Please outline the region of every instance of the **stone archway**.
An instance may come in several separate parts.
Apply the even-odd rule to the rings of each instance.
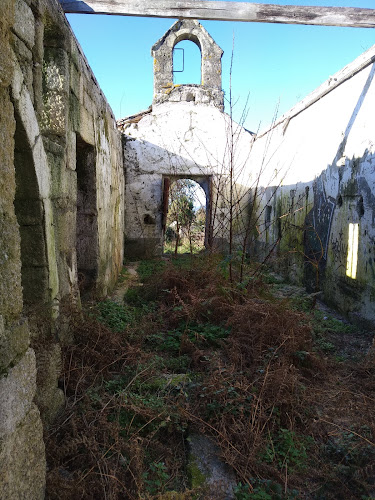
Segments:
[[[154,104],[160,104],[167,101],[191,101],[214,105],[222,111],[224,107],[222,87],[222,74],[221,59],[223,54],[222,50],[198,21],[192,20],[181,20],[176,22],[152,48],[151,53],[154,59]],[[188,40],[197,45],[201,53],[201,80],[200,85],[188,85],[174,86],[173,81],[173,49],[180,41]]]
[[[21,273],[24,307],[31,308],[36,304],[46,304],[50,301],[49,290],[49,278],[48,261],[46,251],[46,244],[43,203],[40,195],[31,148],[28,143],[26,133],[19,116],[16,115],[15,149],[14,154],[16,185],[16,189],[14,205],[21,238]]]

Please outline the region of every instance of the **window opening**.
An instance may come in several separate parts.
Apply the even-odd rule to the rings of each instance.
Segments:
[[[352,279],[356,279],[357,270],[358,254],[358,246],[359,224],[357,223],[355,224],[351,223],[349,224],[348,239],[348,251],[347,260],[346,275]]]
[[[176,45],[173,50],[173,74],[174,84],[180,85],[183,84],[201,84],[201,52],[198,46],[193,42],[189,40],[183,40]]]
[[[265,225],[267,229],[269,227],[271,223],[272,207],[271,205],[267,205],[265,211]]]

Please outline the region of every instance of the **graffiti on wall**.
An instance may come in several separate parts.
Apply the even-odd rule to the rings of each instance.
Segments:
[[[332,236],[331,240],[332,256],[333,265],[337,266],[336,269],[337,270],[342,267],[345,267],[348,251],[348,242],[344,238],[344,233],[341,227],[340,232],[336,236]]]
[[[308,288],[313,289],[317,286],[316,279],[318,269],[320,277],[324,276],[326,266],[328,247],[330,239],[331,228],[336,202],[333,198],[327,196],[324,185],[322,175],[316,179],[313,186],[314,198],[314,202],[313,207],[307,215],[305,221],[305,225],[304,250],[306,258],[305,267],[305,281]]]

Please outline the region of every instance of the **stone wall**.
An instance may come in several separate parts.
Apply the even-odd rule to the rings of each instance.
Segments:
[[[170,183],[179,178],[192,179],[201,185],[206,195],[206,223],[205,246],[220,246],[221,251],[227,247],[229,236],[230,192],[229,183],[239,198],[247,191],[253,181],[251,173],[247,168],[247,161],[253,139],[252,135],[223,112],[224,104],[224,94],[221,87],[221,66],[222,50],[197,20],[179,20],[153,45],[151,53],[154,58],[154,94],[153,105],[146,112],[118,121],[119,129],[124,133],[124,156],[126,168],[126,197],[125,244],[127,256],[132,257],[160,255],[163,249],[163,240],[168,204],[168,191]],[[186,84],[177,86],[173,85],[173,49],[181,40],[188,40],[197,45],[201,53],[201,85]]]
[[[99,296],[105,295],[114,284],[122,264],[123,250],[123,205],[124,183],[121,139],[112,113],[70,28],[57,0],[2,0],[0,7],[0,302],[0,499],[43,498],[46,468],[42,435],[42,421],[47,426],[63,403],[63,393],[56,387],[61,367],[61,342],[69,341],[69,308],[79,306],[81,293]]]
[[[122,127],[124,134],[124,154],[126,169],[125,253],[130,257],[161,255],[163,243],[163,179],[189,178],[198,182],[206,192],[206,206],[212,208],[211,214],[207,208],[206,227],[206,238],[208,226],[212,226],[213,244],[219,245],[228,240],[228,213],[229,209],[227,188],[230,177],[230,165],[234,168],[235,190],[239,196],[242,189],[247,190],[253,179],[246,167],[248,157],[253,139],[252,135],[241,126],[231,121],[230,117],[218,109],[215,105],[209,106],[191,102],[176,102],[172,101],[153,107],[153,111],[145,115],[139,122],[127,124]]]
[[[276,265],[287,274],[292,281],[306,284],[312,292],[321,288],[325,299],[353,318],[375,321],[373,302],[375,295],[375,257],[374,252],[375,230],[375,169],[375,132],[373,116],[375,101],[375,46],[336,74],[277,121],[272,128],[256,138],[250,157],[251,168],[256,172],[261,164],[265,166],[260,183],[264,188],[257,198],[260,235],[254,248],[264,259],[271,251]]]
[[[195,20],[180,20],[175,22],[171,28],[152,47],[151,54],[154,59],[154,95],[153,104],[157,105],[166,102],[194,102],[214,106],[223,111],[224,107],[224,94],[222,90],[222,75],[221,60],[223,51],[199,22]],[[173,52],[175,45],[184,40],[189,40],[198,46],[201,54],[201,80],[200,85],[174,85],[173,76]]]

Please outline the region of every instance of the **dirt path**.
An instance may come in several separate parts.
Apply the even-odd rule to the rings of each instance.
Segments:
[[[129,263],[124,269],[122,273],[122,278],[118,281],[110,299],[119,304],[123,304],[125,294],[130,287],[139,286],[140,284],[137,270],[139,265],[139,261],[135,261]]]

